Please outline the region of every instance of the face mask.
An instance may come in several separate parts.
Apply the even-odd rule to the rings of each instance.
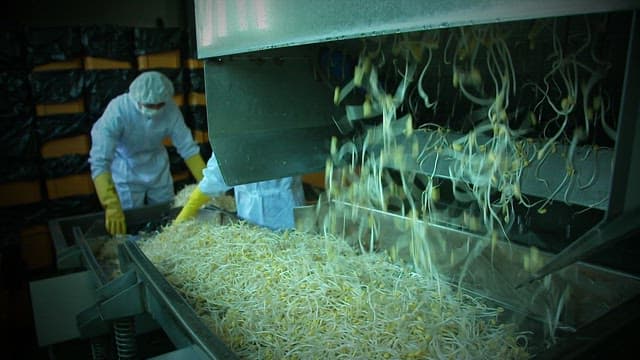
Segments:
[[[153,118],[157,117],[161,113],[164,108],[164,107],[158,109],[154,109],[146,107],[142,105],[139,105],[138,107],[141,113],[146,116],[152,118]]]

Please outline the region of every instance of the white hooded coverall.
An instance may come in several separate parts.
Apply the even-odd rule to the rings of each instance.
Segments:
[[[237,212],[239,217],[253,224],[267,227],[273,230],[291,229],[295,227],[293,208],[304,204],[304,195],[301,177],[286,177],[278,179],[264,181],[234,186],[234,190]],[[232,188],[225,184],[216,159],[213,154],[208,161],[207,166],[203,171],[204,176],[199,185],[201,192],[209,196],[218,196]]]
[[[92,144],[89,160],[91,167],[91,174],[93,178],[106,171],[110,171],[123,209],[133,208],[143,206],[146,198],[148,204],[170,201],[174,195],[173,183],[170,171],[168,153],[162,141],[168,136],[183,159],[187,159],[199,153],[199,148],[185,123],[181,112],[171,97],[174,93],[171,83],[162,85],[171,89],[165,89],[159,94],[155,94],[152,89],[147,88],[150,83],[142,84],[142,91],[135,85],[138,78],[131,85],[129,93],[122,94],[111,100],[103,114],[94,125],[91,132]],[[165,106],[155,115],[144,115],[139,106],[140,100],[145,100],[149,103],[165,102]],[[168,81],[164,77],[162,81]]]

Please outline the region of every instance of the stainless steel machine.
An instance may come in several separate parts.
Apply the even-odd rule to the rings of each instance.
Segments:
[[[502,320],[519,323],[522,331],[532,331],[529,350],[539,358],[568,358],[590,351],[610,335],[638,318],[640,281],[633,236],[637,234],[640,197],[631,180],[640,174],[640,113],[637,101],[640,89],[637,1],[571,1],[567,0],[479,1],[325,1],[247,1],[197,0],[195,4],[199,58],[205,59],[205,81],[210,142],[226,182],[232,185],[320,171],[327,168],[327,159],[333,158],[337,169],[342,159],[334,151],[341,146],[353,147],[351,154],[365,154],[367,134],[392,134],[396,151],[383,166],[390,179],[410,173],[420,193],[425,182],[437,182],[442,194],[430,213],[447,215],[413,217],[403,209],[403,202],[380,208],[330,196],[319,199],[319,205],[295,209],[299,227],[312,231],[332,231],[356,243],[375,234],[375,244],[369,250],[394,252],[399,259],[410,260],[415,253],[411,244],[417,237],[427,246],[430,257],[428,263],[455,286],[507,309]],[[451,174],[455,158],[434,150],[434,129],[423,125],[437,121],[447,144],[455,144],[470,128],[481,126],[488,104],[463,107],[451,87],[451,74],[438,71],[426,78],[440,111],[426,105],[416,112],[410,100],[397,106],[398,114],[413,114],[407,131],[407,117],[399,117],[389,130],[380,112],[365,117],[363,103],[368,95],[351,84],[352,98],[334,99],[336,86],[345,93],[363,49],[393,53],[395,39],[428,42],[432,34],[439,33],[440,57],[447,50],[447,35],[458,34],[475,26],[501,25],[512,39],[514,69],[534,74],[541,69],[530,68],[524,57],[532,57],[534,65],[544,63],[548,54],[532,56],[528,41],[537,24],[547,22],[540,36],[543,49],[554,49],[555,40],[549,26],[555,21],[562,24],[562,45],[573,44],[577,35],[571,30],[601,16],[608,20],[605,42],[613,52],[609,83],[605,83],[616,125],[614,138],[593,136],[593,144],[566,142],[540,160],[534,156],[519,176],[519,192],[546,205],[538,208],[513,208],[508,226],[496,234],[469,223],[472,204],[452,195],[461,179]],[[134,236],[119,244],[120,275],[109,280],[95,260],[95,244],[102,235],[93,228],[101,214],[59,220],[52,224],[60,269],[83,269],[58,278],[32,284],[34,298],[46,299],[49,289],[62,286],[85,289],[73,304],[64,295],[33,304],[43,345],[78,337],[92,339],[98,354],[103,336],[115,334],[119,352],[125,358],[136,335],[162,328],[174,347],[157,358],[234,358],[230,350],[198,320],[195,313],[137,248]],[[420,71],[387,57],[387,73],[379,72],[386,89],[403,89],[403,77],[417,79]],[[127,212],[130,229],[172,218],[168,205]],[[588,186],[572,186],[564,181],[568,154],[573,153],[573,172],[589,174]],[[525,120],[527,104],[534,100],[530,94],[519,97],[508,116]],[[71,322],[69,334],[48,330],[62,318]],[[377,143],[359,161],[385,153],[385,144]],[[56,299],[65,303],[66,314],[50,310]],[[527,142],[533,155],[545,145]],[[419,98],[417,89],[401,99]],[[534,126],[533,133],[553,130]],[[362,218],[374,227],[363,230]],[[478,143],[489,143],[480,133]],[[462,182],[472,188],[472,177]],[[585,89],[589,81],[575,85]]]
[[[587,142],[580,137],[582,125],[574,125],[573,137],[557,143],[558,150],[544,153],[545,141],[558,127],[536,127],[521,151],[536,154],[520,174],[518,192],[532,199],[545,199],[543,208],[514,210],[509,229],[502,229],[498,243],[466,222],[465,203],[449,204],[447,217],[424,217],[417,227],[405,212],[363,206],[348,199],[330,198],[328,207],[335,217],[333,231],[356,240],[375,231],[379,251],[392,249],[407,259],[410,251],[400,249],[403,237],[422,236],[430,244],[431,264],[459,286],[500,303],[520,316],[537,320],[548,336],[564,338],[533,350],[541,356],[561,356],[564,351],[585,351],[602,337],[602,327],[619,313],[634,314],[639,288],[635,260],[640,196],[632,181],[639,173],[638,92],[640,88],[637,1],[396,1],[307,1],[303,8],[295,1],[242,2],[196,1],[198,52],[204,58],[210,141],[224,177],[232,185],[322,170],[340,145],[353,145],[348,156],[375,157],[386,150],[362,149],[379,145],[366,140],[397,125],[389,142],[395,144],[395,153],[385,152],[384,168],[438,183],[454,192],[461,181],[469,188],[480,186],[473,177],[454,177],[451,170],[457,159],[436,149],[443,136],[452,147],[470,129],[482,127],[492,110],[491,101],[466,96],[475,106],[465,107],[456,94],[460,82],[472,80],[474,69],[456,74],[456,62],[467,54],[446,55],[454,35],[493,25],[500,28],[511,52],[512,74],[487,72],[481,76],[517,78],[526,84],[510,86],[522,94],[527,85],[535,88],[536,73],[544,73],[541,66],[555,57],[552,73],[569,61],[582,62],[579,54],[571,61],[569,48],[576,45],[581,30],[591,42],[600,30],[610,64],[606,86],[617,130],[603,128]],[[534,95],[563,82],[546,73],[536,90],[515,98],[508,115],[523,130],[527,106],[539,111],[542,101]],[[379,87],[353,84],[364,54],[377,53]],[[383,88],[394,100],[406,96],[388,117],[396,120],[387,123],[380,107],[365,115],[367,102]],[[568,87],[575,89],[558,108],[562,113],[601,78],[598,71]],[[408,49],[421,66],[413,69],[411,63],[391,56],[402,41],[420,43],[420,57]],[[426,106],[412,104],[410,87],[402,87],[413,80],[413,97],[431,82],[431,103],[421,94]],[[419,77],[429,47],[429,61],[445,61],[431,77]],[[591,175],[589,186],[574,186],[572,176],[578,173]],[[362,233],[360,224],[374,217],[375,229]],[[422,126],[428,129],[435,122],[445,135],[433,137],[437,130],[417,131]],[[414,132],[405,130],[407,117]],[[590,118],[589,109],[584,108],[584,118]]]
[[[73,358],[114,359],[144,358],[165,359],[234,359],[234,355],[218,337],[210,332],[185,300],[169,283],[141,251],[136,243],[140,236],[110,237],[104,229],[104,213],[95,213],[52,220],[49,225],[55,249],[59,276],[30,282],[31,292],[38,344],[43,347],[63,347],[73,341],[84,342],[87,346],[82,347],[85,351],[65,355]],[[175,217],[179,208],[173,207],[170,202],[125,211],[125,216],[132,233],[141,234],[157,231]],[[235,220],[234,214],[213,207],[203,209],[204,221],[216,221],[220,223]]]

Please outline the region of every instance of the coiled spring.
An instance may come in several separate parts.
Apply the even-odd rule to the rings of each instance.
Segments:
[[[133,318],[125,318],[114,321],[115,340],[118,354],[118,359],[133,359],[137,358],[137,347],[135,335],[135,326]]]

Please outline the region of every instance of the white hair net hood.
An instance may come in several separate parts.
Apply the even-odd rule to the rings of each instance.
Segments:
[[[130,85],[129,89],[129,93],[132,99],[138,103],[145,104],[156,104],[166,102],[168,102],[174,94],[174,90],[172,82],[162,73],[155,71],[147,71],[137,76]]]

